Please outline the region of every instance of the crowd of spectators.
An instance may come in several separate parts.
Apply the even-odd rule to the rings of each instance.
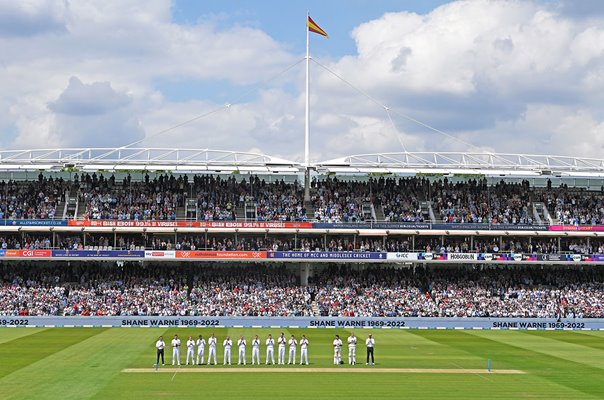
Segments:
[[[84,266],[65,266],[58,269],[47,267],[20,268],[6,265],[0,267],[1,280],[0,295],[0,315],[63,315],[67,316],[82,315],[205,315],[292,316],[311,315],[311,296],[307,288],[300,286],[296,277],[284,268],[270,268],[258,266],[254,268],[231,267],[227,268],[197,268],[189,266],[169,267],[112,266],[88,264]]]
[[[82,205],[85,209],[84,219],[148,220],[175,220],[177,215],[177,208],[183,205],[184,198],[183,193],[185,180],[181,176],[177,179],[172,176],[168,177],[161,175],[151,181],[148,177],[144,182],[133,182],[130,176],[126,177],[120,185],[116,185],[114,175],[107,179],[102,175],[85,175],[79,183]]]
[[[297,182],[286,183],[282,180],[266,181],[256,176],[239,179],[235,176],[224,178],[220,176],[196,175],[191,180],[185,175],[158,175],[151,179],[147,174],[141,181],[135,181],[129,176],[117,182],[114,175],[92,174],[77,174],[69,181],[40,175],[36,181],[0,181],[0,219],[50,219],[63,217],[57,210],[57,204],[65,202],[65,193],[72,188],[79,194],[79,216],[92,219],[151,220],[173,220],[186,217],[206,221],[251,218],[260,221],[306,221],[308,215],[315,220],[325,222],[361,222],[376,219],[392,222],[420,223],[428,220],[428,205],[423,209],[421,203],[431,204],[436,222],[491,224],[534,224],[533,202],[544,202],[552,219],[541,221],[575,225],[604,224],[604,192],[566,186],[541,188],[531,186],[528,181],[516,183],[502,181],[492,186],[484,179],[472,179],[452,182],[446,178],[434,180],[419,177],[397,178],[370,178],[366,180],[331,178],[313,180],[310,191],[311,201],[307,205],[304,201],[304,188]],[[197,212],[179,215],[178,211],[188,199],[194,201]],[[237,207],[254,210],[253,215],[237,215]]]
[[[604,270],[593,268],[576,268],[494,267],[424,268],[402,269],[375,267],[368,268],[333,266],[313,272],[307,286],[301,284],[298,276],[293,269],[260,265],[237,267],[179,265],[175,266],[89,264],[75,264],[58,267],[44,266],[24,266],[5,264],[0,266],[0,315],[114,315],[285,316],[308,316],[315,315],[353,317],[479,317],[604,318]]]
[[[256,209],[256,217],[258,221],[307,221],[307,210],[304,204],[304,188],[296,182],[292,184],[287,184],[283,180],[270,184],[257,178],[250,180],[250,188],[245,198],[248,203],[252,202]]]
[[[602,191],[598,192],[589,192],[583,189],[570,189],[566,186],[539,192],[540,198],[546,205],[552,217],[560,223],[568,225],[595,225],[604,224],[604,195]]]
[[[61,179],[46,178],[40,175],[37,180],[27,181],[15,181],[13,180],[0,182],[0,219],[54,219],[57,215],[57,204],[64,201],[65,191],[68,187],[68,183]]]
[[[599,270],[588,270],[487,267],[478,269],[465,268],[429,269],[419,268],[415,270],[403,269],[330,269],[315,279],[318,285],[316,300],[321,315],[340,316],[432,317],[525,317],[548,318],[589,317],[600,318],[604,316],[604,273]]]
[[[197,219],[203,221],[207,221],[222,220],[227,221],[236,219],[235,208],[239,199],[245,196],[245,182],[238,183],[234,177],[223,179],[219,176],[195,176],[191,185],[186,193],[191,197],[196,199],[198,212]]]
[[[174,220],[178,218],[191,218],[203,221],[227,221],[243,218],[261,221],[304,221],[308,219],[332,223],[373,221],[417,223],[431,221],[441,223],[512,224],[510,225],[535,224],[534,202],[544,202],[552,220],[542,215],[542,222],[578,225],[604,224],[604,192],[561,186],[534,187],[527,181],[490,183],[485,179],[450,180],[446,178],[430,180],[424,177],[371,177],[367,179],[347,179],[330,177],[312,180],[310,190],[310,202],[304,202],[304,187],[298,181],[266,180],[256,176],[195,175],[191,179],[186,175],[157,175],[152,178],[147,174],[138,181],[129,176],[117,182],[114,175],[92,174],[75,174],[71,180],[56,179],[40,175],[36,181],[0,181],[0,219],[45,219],[62,218],[62,213],[57,214],[57,205],[64,202],[66,192],[79,193],[78,217],[92,219],[143,220]],[[194,204],[194,211],[184,207]]]
[[[393,178],[382,178],[375,181],[376,190],[375,203],[382,206],[385,222],[424,222],[425,220],[420,204],[420,198],[425,197],[425,193],[429,192],[429,182],[425,179],[410,177],[397,180]],[[370,186],[374,182],[369,182]]]
[[[493,186],[488,186],[486,180],[470,180],[466,182],[458,182],[454,184],[446,179],[442,181],[434,181],[431,186],[430,191],[433,207],[443,223],[477,223],[500,224],[533,224],[533,213],[529,207],[531,189],[528,181],[524,181],[520,184],[501,182]]]
[[[431,274],[430,279],[430,294],[437,307],[437,317],[533,317],[537,318],[584,317],[604,317],[604,280],[601,271],[593,270],[578,271],[570,269],[536,269],[532,268],[514,269],[504,269],[495,267],[477,270],[463,269],[452,269],[442,276]]]
[[[313,181],[311,199],[315,212],[314,214],[317,221],[333,223],[342,222],[359,222],[371,217],[371,214],[367,214],[363,209],[363,205],[371,204],[375,199],[373,192],[372,181],[366,182],[342,181],[335,178],[329,178],[319,181]],[[376,187],[376,195],[379,189]]]

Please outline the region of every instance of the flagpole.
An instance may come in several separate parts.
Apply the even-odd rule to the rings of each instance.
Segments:
[[[309,159],[310,147],[310,131],[309,127],[310,123],[310,70],[309,66],[310,62],[310,55],[309,36],[310,30],[306,23],[305,25],[306,29],[306,84],[305,119],[305,143],[304,164],[305,170],[304,193],[304,201],[310,201],[310,163]],[[307,13],[307,18],[305,22],[308,21],[309,13]]]

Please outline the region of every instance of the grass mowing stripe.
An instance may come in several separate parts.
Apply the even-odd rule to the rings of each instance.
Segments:
[[[47,329],[48,328],[0,328],[0,345],[17,339],[37,333]]]
[[[482,331],[465,331],[458,333],[462,336],[454,341],[454,345],[476,353],[492,359],[492,365],[496,367],[513,369],[515,364],[518,368],[549,381],[554,384],[574,390],[596,398],[601,398],[602,386],[600,379],[602,370],[581,363],[578,363],[547,354],[538,350],[538,342],[535,350],[523,345],[522,340],[528,337],[519,331],[500,331],[496,332]],[[431,335],[441,341],[447,338]],[[474,337],[470,340],[463,340],[463,336]]]
[[[324,373],[310,374],[232,373],[197,374],[177,374],[173,381],[171,373],[124,374],[111,386],[99,393],[98,398],[110,398],[115,400],[125,398],[171,398],[184,399],[217,398],[222,400],[280,398],[312,400],[333,399],[398,399],[405,398],[438,399],[506,399],[522,397],[545,399],[573,399],[586,398],[584,394],[577,395],[568,390],[534,391],[532,378],[527,375],[491,375],[489,382],[474,374],[453,374],[449,375],[385,373],[367,374],[337,374]]]
[[[591,336],[598,337],[604,339],[604,331],[597,331],[593,330],[589,331],[585,331],[581,330],[583,331],[574,331],[577,333],[581,335]]]
[[[595,349],[602,356],[604,356],[604,334],[594,335],[586,335],[579,332],[567,331],[555,331],[550,334],[545,333],[545,331],[524,331],[525,333],[540,337],[585,347],[587,351],[592,351],[588,348]]]
[[[43,329],[31,335],[24,336],[5,343],[0,347],[0,376],[0,382],[9,375],[17,371],[65,349],[89,338],[99,333],[99,331],[87,330],[83,330],[75,332],[71,332],[61,329]],[[20,383],[28,381],[27,379]]]
[[[554,339],[562,332],[555,332],[551,335],[535,335],[528,331],[505,331],[492,340],[499,340],[506,343],[510,343],[517,347],[522,348],[572,362],[584,364],[590,367],[604,369],[604,350],[601,350],[580,345],[573,342],[566,342],[566,345],[562,346],[559,340]],[[475,334],[484,337],[486,336],[479,333]]]
[[[86,333],[90,334],[88,338],[53,354],[13,373],[0,381],[4,387],[9,387],[15,389],[5,393],[4,399],[20,399],[24,398],[47,399],[85,399],[93,396],[116,377],[120,370],[128,366],[150,343],[154,345],[156,336],[162,332],[157,330],[137,329],[135,334],[130,330],[123,329],[89,328],[54,329],[53,331],[66,337]],[[36,385],[24,385],[22,383],[35,378]],[[152,367],[154,361],[149,361],[148,366]]]

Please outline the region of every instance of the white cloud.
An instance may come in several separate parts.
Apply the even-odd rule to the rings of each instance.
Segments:
[[[81,116],[105,114],[123,107],[132,102],[131,98],[126,94],[114,91],[109,82],[95,82],[91,84],[84,84],[76,77],[71,77],[68,86],[59,97],[57,100],[49,103],[49,108],[56,113],[61,114]]]
[[[304,126],[304,78],[302,65],[273,82],[262,83],[301,57],[258,28],[238,26],[219,30],[210,20],[180,26],[171,19],[172,5],[168,0],[141,2],[133,0],[111,1],[70,1],[0,2],[0,84],[3,89],[0,98],[0,143],[5,147],[120,146],[146,136],[145,145],[249,151],[255,149],[281,157],[302,161]],[[408,150],[471,150],[467,145],[435,133],[407,120],[402,115],[411,115],[482,149],[511,152],[566,154],[600,157],[602,149],[604,74],[604,12],[597,12],[600,2],[590,2],[589,7],[574,7],[570,1],[550,2],[473,0],[452,2],[423,15],[405,12],[389,13],[358,26],[351,32],[359,53],[325,64],[379,102],[392,108],[393,127],[385,110],[316,65],[312,65],[312,159],[317,161],[359,153],[401,151],[401,141]],[[222,106],[201,92],[196,99],[175,101],[158,89],[157,82],[225,83],[234,88],[233,106],[158,136],[160,132]],[[237,95],[252,86],[260,89],[238,103]],[[3,26],[9,19],[15,23]]]
[[[571,149],[577,151],[576,155],[598,155],[600,149],[588,146],[563,146],[565,136],[550,125],[552,140],[544,142],[521,129],[522,121],[537,108],[548,107],[572,114],[578,119],[599,118],[592,110],[598,108],[604,75],[604,18],[579,19],[563,14],[563,7],[529,2],[476,0],[455,2],[441,7],[424,16],[408,13],[391,13],[357,27],[353,32],[360,54],[344,58],[331,67],[358,84],[366,91],[394,108],[419,118],[481,147],[491,147],[501,151],[515,151],[564,153]],[[428,149],[469,149],[459,143],[455,145],[433,133],[420,129],[400,119],[401,124],[418,136],[427,135],[436,139],[429,142]],[[598,129],[588,129],[580,132],[587,140],[595,139]],[[563,124],[566,119],[561,115],[551,115],[550,120]],[[500,144],[493,141],[497,135],[501,138]]]
[[[41,34],[58,33],[65,31],[67,19],[67,5],[66,1],[56,0],[20,0],[18,1],[6,1],[0,2],[0,36],[20,36],[22,37]]]

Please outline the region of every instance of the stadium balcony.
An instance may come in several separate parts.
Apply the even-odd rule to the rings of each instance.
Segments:
[[[474,225],[479,229],[495,225],[515,227],[544,225],[593,226],[604,223],[604,164],[602,160],[568,157],[481,153],[392,153],[357,155],[311,165],[311,181],[306,190],[303,180],[304,167],[299,163],[260,154],[212,150],[139,148],[89,148],[0,151],[0,218],[6,224],[23,219],[143,221],[168,221],[311,222],[327,224],[405,224],[446,224],[454,231],[463,225]]]

